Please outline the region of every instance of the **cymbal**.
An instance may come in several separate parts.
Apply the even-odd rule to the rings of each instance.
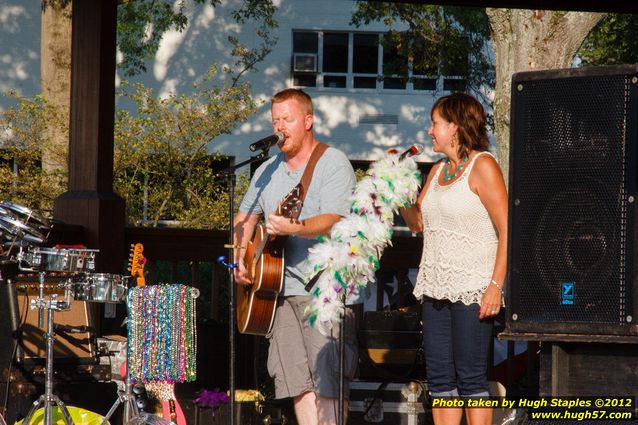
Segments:
[[[42,217],[30,209],[21,205],[10,202],[2,202],[0,205],[0,235],[5,240],[14,242],[18,240],[33,244],[41,244],[47,240],[51,227],[50,223],[46,218]]]
[[[47,237],[37,229],[22,222],[22,221],[6,216],[0,216],[0,229],[2,232],[14,237],[38,244],[45,242]]]
[[[35,223],[35,225],[43,230],[49,231],[51,227],[50,221],[30,208],[14,203],[5,201],[5,202],[0,203],[0,208],[11,211],[13,214],[18,215],[18,217],[29,222]]]

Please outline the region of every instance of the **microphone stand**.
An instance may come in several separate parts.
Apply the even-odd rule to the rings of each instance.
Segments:
[[[235,342],[235,330],[236,326],[235,307],[235,296],[236,290],[234,276],[234,269],[239,265],[233,262],[234,256],[233,250],[240,247],[235,246],[234,237],[234,202],[236,182],[236,178],[235,171],[244,166],[264,159],[268,156],[269,146],[265,146],[260,153],[238,164],[228,167],[217,174],[226,178],[228,182],[229,202],[229,244],[224,247],[229,248],[229,262],[225,263],[222,257],[218,261],[229,269],[229,359],[230,363],[229,372],[230,410],[230,420],[229,425],[235,425],[235,359],[236,355]]]
[[[337,425],[344,425],[344,397],[345,387],[344,383],[345,359],[345,352],[346,326],[345,322],[347,318],[346,310],[347,308],[345,290],[342,299],[344,310],[340,324],[339,343],[339,381],[338,404],[338,412]]]

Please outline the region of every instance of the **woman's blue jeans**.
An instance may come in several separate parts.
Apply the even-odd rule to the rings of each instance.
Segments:
[[[479,305],[475,303],[468,306],[459,302],[454,302],[425,298],[422,305],[423,313],[424,343],[427,379],[432,397],[452,397],[456,396],[467,397],[472,396],[477,397],[490,396],[487,378],[487,359],[493,333],[493,318],[479,320]]]

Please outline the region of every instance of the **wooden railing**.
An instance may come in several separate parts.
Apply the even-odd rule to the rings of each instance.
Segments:
[[[144,247],[143,255],[149,261],[146,265],[148,283],[171,283],[180,282],[196,287],[209,296],[207,304],[211,305],[209,311],[198,312],[206,318],[220,320],[220,293],[221,277],[223,273],[228,273],[227,269],[217,263],[217,259],[221,256],[229,256],[229,250],[223,247],[229,238],[228,231],[168,228],[150,228],[128,227],[125,232],[125,241],[127,245],[142,243]],[[210,271],[208,276],[202,275],[204,268]],[[184,276],[184,270],[187,270],[187,276]],[[210,285],[206,289],[203,285]]]
[[[222,278],[222,274],[227,274],[227,269],[216,262],[220,256],[229,256],[229,251],[223,246],[228,242],[229,236],[227,231],[168,228],[148,228],[130,227],[126,229],[125,240],[128,246],[139,242],[144,245],[144,255],[147,259],[148,281],[152,283],[160,283],[159,280],[167,279],[171,282],[184,281],[184,268],[190,270],[185,283],[203,290],[202,284],[211,285],[204,293],[210,294],[210,312],[200,312],[208,318],[219,320],[221,308],[220,304],[220,285],[227,280]],[[381,259],[381,267],[399,271],[418,267],[421,253],[421,238],[405,234],[395,234],[392,240],[394,245],[387,248]],[[201,275],[204,264],[211,274],[207,277]]]

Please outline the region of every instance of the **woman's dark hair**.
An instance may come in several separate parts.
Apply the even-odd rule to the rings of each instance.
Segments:
[[[442,118],[449,122],[456,124],[458,128],[458,151],[459,157],[463,157],[468,156],[471,150],[484,151],[488,150],[489,146],[489,140],[487,130],[486,118],[484,109],[480,102],[472,96],[462,93],[455,93],[450,95],[439,98],[434,104],[432,108],[432,112],[437,111]]]

